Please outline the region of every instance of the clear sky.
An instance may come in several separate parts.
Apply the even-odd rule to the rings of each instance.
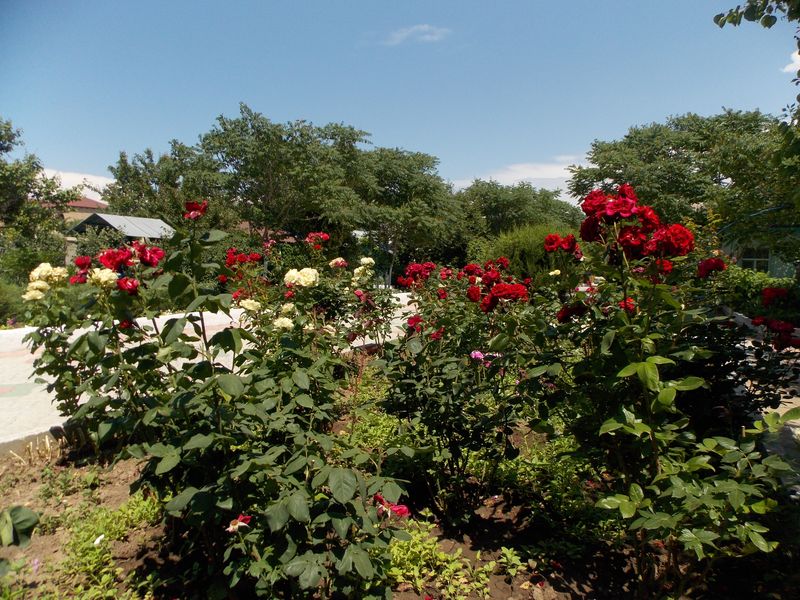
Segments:
[[[711,115],[727,107],[779,114],[797,92],[785,67],[792,62],[794,28],[784,21],[767,31],[753,24],[719,30],[711,18],[736,4],[736,0],[495,0],[407,0],[209,1],[0,0],[0,115],[22,129],[27,151],[36,154],[48,169],[106,177],[119,152],[165,151],[171,138],[191,143],[211,128],[217,115],[236,116],[241,101],[277,122],[304,119],[319,124],[341,121],[372,133],[373,144],[426,152],[440,158],[440,175],[460,186],[477,177],[492,177],[504,183],[526,179],[537,185],[563,185],[565,165],[582,160],[593,139],[617,139],[630,127],[689,112]]]

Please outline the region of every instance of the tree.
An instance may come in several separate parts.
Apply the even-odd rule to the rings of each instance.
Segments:
[[[460,199],[475,210],[480,216],[485,227],[485,233],[495,236],[523,225],[551,222],[557,222],[576,227],[582,219],[582,213],[573,205],[558,199],[558,192],[534,188],[530,183],[524,182],[506,186],[494,181],[475,180],[469,187],[458,193]]]
[[[752,233],[755,225],[764,225],[774,220],[778,210],[790,210],[790,188],[772,159],[781,147],[782,139],[777,120],[761,113],[726,110],[723,114],[707,117],[690,114],[669,118],[666,123],[631,128],[624,138],[609,142],[595,141],[589,153],[590,166],[570,166],[572,177],[568,184],[571,194],[581,197],[597,186],[610,191],[623,182],[633,184],[642,200],[651,204],[671,222],[685,216],[704,223],[707,210],[712,209],[730,226],[729,235]],[[775,210],[762,213],[762,219],[754,214],[767,209]]]
[[[11,159],[9,155],[17,147],[22,145],[21,132],[14,129],[11,122],[0,118],[0,227],[0,270],[5,278],[18,283],[27,280],[28,273],[40,262],[60,263],[64,261],[63,220],[63,209],[69,201],[78,197],[77,189],[61,190],[58,178],[47,178],[37,157],[27,154],[18,159]]]

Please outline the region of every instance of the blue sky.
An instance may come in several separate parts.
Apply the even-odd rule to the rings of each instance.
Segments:
[[[191,143],[211,128],[217,115],[235,116],[242,101],[276,122],[304,119],[318,123],[343,122],[371,132],[374,144],[427,152],[440,158],[440,175],[460,186],[476,177],[492,177],[504,183],[525,179],[544,186],[563,185],[565,164],[580,162],[594,139],[619,139],[629,127],[688,112],[711,115],[725,107],[777,113],[798,93],[784,67],[792,61],[794,27],[781,21],[770,31],[751,24],[719,30],[711,18],[735,4],[735,0],[677,0],[654,2],[640,0],[416,1],[343,0],[206,2],[141,0],[137,2],[5,0],[0,21],[0,114],[22,129],[27,151],[37,154],[46,168],[61,171],[71,184],[74,173],[105,176],[120,152],[165,151],[171,138]]]

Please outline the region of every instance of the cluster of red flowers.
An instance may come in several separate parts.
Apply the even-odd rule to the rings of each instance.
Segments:
[[[762,304],[764,307],[768,307],[773,304],[776,300],[785,300],[788,296],[789,290],[786,288],[768,287],[762,289]]]
[[[138,241],[134,241],[132,245],[137,257],[141,263],[152,268],[158,266],[159,262],[164,258],[165,254],[164,250],[156,246],[150,246]]]
[[[713,272],[722,271],[726,270],[727,266],[721,258],[716,257],[712,257],[700,261],[698,264],[697,277],[704,279],[708,278]]]
[[[519,301],[527,302],[529,297],[527,286],[516,283],[496,283],[490,287],[489,291],[482,299],[480,305],[481,310],[486,313],[490,312],[496,307],[500,300]]]
[[[422,324],[424,323],[424,319],[418,314],[414,315],[407,320],[407,325],[409,329],[409,332],[413,332],[420,333],[422,330]],[[435,340],[441,339],[445,330],[443,326],[438,329],[430,334],[430,339]]]
[[[113,271],[119,271],[122,267],[132,266],[133,253],[130,248],[124,247],[126,248],[108,249],[99,254],[97,258],[100,263],[107,268]]]
[[[563,238],[557,234],[550,234],[545,237],[544,244],[544,248],[546,252],[554,252],[560,250],[572,254],[576,260],[582,260],[583,254],[579,246],[576,241],[574,235],[570,234]]]
[[[78,269],[78,272],[74,275],[70,277],[69,282],[73,285],[86,283],[89,269],[91,266],[92,260],[90,256],[78,256],[74,259],[74,263]]]
[[[662,225],[658,216],[650,206],[641,205],[632,187],[628,183],[618,187],[617,195],[608,195],[600,190],[594,190],[584,198],[581,208],[587,216],[580,227],[580,236],[584,241],[591,242],[607,240],[609,226],[621,221],[636,221],[636,224],[626,224],[621,227],[617,236],[617,242],[629,258],[640,258],[644,256],[684,256],[694,249],[694,235],[681,224]]]
[[[308,244],[312,246],[314,250],[322,250],[322,243],[328,242],[330,238],[329,234],[322,232],[310,232],[306,237],[304,241]]]
[[[398,276],[396,281],[399,286],[409,288],[415,285],[421,285],[428,279],[436,268],[435,264],[431,262],[423,263],[410,263],[405,270],[405,276]]]
[[[232,247],[226,251],[226,259],[225,263],[226,267],[231,268],[235,267],[239,265],[244,265],[250,263],[260,263],[263,259],[263,255],[257,252],[252,252],[248,253],[242,252],[238,252],[237,249]]]
[[[773,345],[778,351],[788,347],[793,347],[800,348],[800,338],[793,337],[795,326],[790,322],[774,319],[768,319],[762,316],[758,316],[751,319],[752,326],[766,326],[772,333],[776,334],[773,340]]]
[[[625,299],[621,300],[618,304],[619,307],[629,314],[635,313],[636,308],[636,304],[634,299],[630,297],[626,297]]]
[[[185,219],[194,221],[200,218],[206,213],[208,206],[208,201],[206,200],[201,201],[203,202],[189,201],[185,203],[185,211],[183,215]]]

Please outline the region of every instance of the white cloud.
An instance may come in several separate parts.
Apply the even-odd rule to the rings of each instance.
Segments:
[[[389,35],[384,44],[390,46],[395,46],[405,42],[421,42],[428,43],[439,42],[453,32],[450,29],[433,26],[429,24],[418,24],[413,26],[396,30]]]
[[[791,55],[791,62],[783,67],[782,71],[786,73],[790,73],[795,74],[800,68],[800,51],[796,50]]]
[[[52,177],[57,176],[60,180],[62,189],[72,188],[76,186],[86,186],[90,185],[101,190],[107,185],[115,180],[108,177],[81,173],[62,171],[46,168],[45,167],[44,172],[47,177]],[[85,197],[97,200],[101,200],[101,194],[84,187],[82,194]]]
[[[553,190],[558,189],[562,190],[562,198],[569,199],[566,183],[572,177],[566,168],[571,164],[585,164],[584,158],[580,155],[560,155],[554,157],[551,162],[541,162],[517,163],[504,166],[485,174],[477,176],[472,179],[464,179],[452,181],[455,189],[462,189],[468,187],[474,179],[492,180],[504,185],[511,185],[522,182],[527,182],[535,187]]]

